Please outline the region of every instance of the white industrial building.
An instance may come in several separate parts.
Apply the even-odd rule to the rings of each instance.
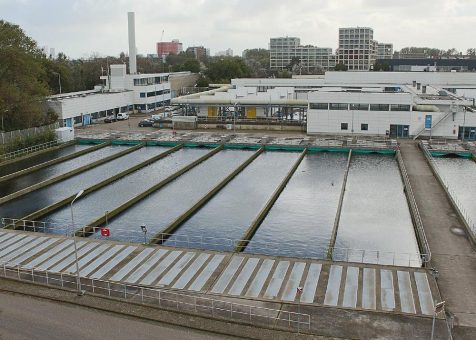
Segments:
[[[287,118],[297,112],[307,111],[307,133],[311,134],[376,135],[399,137],[434,137],[476,139],[476,114],[474,110],[476,91],[476,73],[405,72],[328,72],[323,76],[304,76],[291,79],[233,79],[230,85],[205,92],[172,99],[172,103],[190,107],[200,116],[216,117],[230,112],[239,113],[241,118],[276,117],[276,113]]]
[[[93,120],[123,112],[150,112],[155,110],[159,107],[168,104],[171,98],[171,83],[176,78],[181,85],[186,83],[183,79],[188,77],[194,81],[196,77],[189,72],[149,74],[137,74],[136,58],[134,13],[130,12],[128,16],[129,32],[129,65],[130,74],[126,74],[126,64],[111,65],[109,75],[100,77],[102,85],[96,86],[94,90],[62,94],[50,96],[47,100],[47,106],[58,114],[61,125],[68,127],[91,124]]]

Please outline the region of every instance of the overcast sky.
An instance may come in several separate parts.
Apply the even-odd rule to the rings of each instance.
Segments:
[[[277,0],[93,0],[0,0],[0,18],[19,25],[42,46],[54,47],[57,53],[62,51],[72,58],[85,57],[94,52],[104,55],[117,55],[122,51],[127,52],[127,11],[136,12],[136,41],[138,52],[142,54],[155,53],[155,43],[161,40],[161,35],[164,30],[163,41],[179,39],[185,47],[200,45],[210,48],[212,56],[218,51],[232,48],[235,54],[241,55],[242,50],[248,48],[268,48],[269,37],[292,36],[301,37],[301,43],[325,47],[337,48],[338,27],[358,26],[373,27],[375,40],[393,43],[396,50],[406,46],[425,46],[446,49],[453,48],[465,52],[468,47],[476,47],[476,0]]]

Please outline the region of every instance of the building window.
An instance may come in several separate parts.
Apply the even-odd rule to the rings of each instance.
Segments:
[[[389,104],[370,104],[370,111],[389,111]]]
[[[310,109],[327,110],[328,110],[328,103],[310,103]]]
[[[330,103],[329,105],[329,109],[332,110],[348,110],[348,104],[340,103]]]
[[[390,110],[393,111],[410,111],[410,105],[395,104],[391,104],[393,105],[390,105]]]
[[[361,131],[368,131],[368,124],[361,124]]]
[[[348,130],[348,123],[341,123],[341,130]]]
[[[350,110],[356,110],[367,111],[369,107],[369,104],[350,104]]]
[[[140,94],[140,98],[145,98],[146,94],[147,93],[141,92]]]

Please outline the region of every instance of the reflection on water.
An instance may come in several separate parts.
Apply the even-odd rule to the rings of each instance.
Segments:
[[[205,237],[233,239],[240,239],[253,220],[258,214],[298,157],[300,153],[266,152],[261,155],[214,197],[197,213],[180,227],[176,234],[189,236],[193,238],[189,246],[225,250],[231,250],[233,244],[225,242],[208,242],[204,245],[194,241],[196,236]]]
[[[36,156],[31,156],[27,159],[15,161],[16,162],[6,165],[0,167],[0,177],[9,174],[49,161],[64,156],[71,154],[84,149],[92,147],[91,145],[82,145],[77,144],[69,146],[63,148],[52,151],[47,152]]]
[[[106,187],[94,192],[75,203],[74,211],[75,223],[77,226],[81,227],[91,222],[104,215],[106,211],[110,211],[131,199],[156,184],[181,168],[197,159],[201,156],[210,151],[209,149],[182,149],[162,159],[123,178],[112,183]],[[71,220],[69,207],[65,207],[47,216],[45,220],[52,223],[65,223]]]
[[[458,158],[445,158],[435,157],[434,159],[440,174],[448,185],[452,193],[461,204],[469,218],[471,219],[470,224],[476,224],[476,163],[470,159]]]
[[[162,189],[154,193],[137,204],[127,211],[111,221],[110,226],[113,238],[117,237],[130,240],[138,241],[142,241],[142,234],[139,229],[140,225],[146,225],[150,236],[152,236],[160,231],[187,210],[244,161],[254,153],[254,151],[223,150],[206,161],[184,174]]]
[[[17,199],[6,203],[0,206],[0,217],[17,218],[22,218],[38,210],[72,195],[80,191],[115,175],[133,166],[165,151],[170,148],[160,147],[147,147],[135,151],[108,162],[67,179],[28,194]]]
[[[348,155],[344,153],[321,153],[317,154],[309,154],[304,158],[286,187],[263,222],[258,229],[246,251],[285,256],[300,256],[322,258],[326,256],[335,217]]]
[[[68,172],[77,168],[93,162],[124,150],[129,147],[125,146],[107,146],[100,149],[80,156],[67,161],[50,166],[20,177],[10,180],[6,182],[0,183],[0,192],[2,197],[35,184],[55,177]]]
[[[408,265],[409,260],[414,265],[418,265],[418,247],[407,202],[403,189],[403,185],[397,164],[393,157],[378,155],[353,155],[346,188],[336,243],[337,248],[361,249],[366,251],[354,251],[350,253],[341,249],[336,250],[335,259],[342,259],[347,257],[351,260],[362,262],[362,257],[365,262],[375,262],[393,264],[395,251],[398,255],[396,264]]]

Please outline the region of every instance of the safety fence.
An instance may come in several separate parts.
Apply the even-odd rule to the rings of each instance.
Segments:
[[[28,154],[46,149],[53,147],[57,145],[58,145],[58,141],[54,140],[56,141],[52,141],[45,143],[34,145],[30,147],[10,152],[3,155],[3,158],[6,160],[14,159],[15,158]]]
[[[11,266],[7,263],[0,261],[0,275],[6,278],[51,286],[77,290],[91,293],[107,297],[122,299],[130,302],[168,309],[197,314],[203,316],[232,320],[238,322],[269,327],[273,327],[295,331],[308,331],[311,327],[311,319],[309,314],[295,312],[269,308],[210,298],[199,294],[193,295],[162,289],[151,288],[112,281],[101,280],[81,277],[78,283],[75,273],[65,272],[54,272],[42,270],[22,268],[21,266]]]
[[[445,177],[428,149],[424,144],[421,144],[422,148],[427,159],[434,172],[439,179],[442,184],[449,195],[455,206],[459,212],[459,213],[464,219],[469,228],[469,230],[472,234],[473,238],[476,237],[476,226],[475,221],[473,221],[470,214],[466,210],[463,204],[458,198],[458,196],[454,189],[450,186],[449,182]]]
[[[0,144],[7,144],[18,138],[24,138],[34,136],[41,133],[51,130],[55,130],[59,127],[59,123],[57,122],[52,124],[43,126],[20,130],[5,132],[0,133]]]
[[[329,239],[324,237],[315,239],[316,242],[324,244],[326,246],[314,246],[288,242],[265,242],[250,240],[223,238],[199,235],[191,235],[159,233],[150,238],[148,230],[138,227],[133,230],[116,230],[108,228],[107,233],[102,232],[103,227],[86,227],[76,229],[76,233],[92,239],[113,240],[127,242],[151,244],[161,244],[172,247],[226,251],[232,251],[238,244],[246,244],[245,252],[250,253],[278,256],[300,257],[314,259],[326,259],[331,254],[331,260],[338,262],[350,262],[398,266],[419,267],[429,262],[431,255],[424,253],[413,253],[367,249],[356,249],[340,247],[328,247]],[[68,236],[73,236],[73,230],[69,222],[55,223],[6,218],[2,218],[2,227],[14,227],[18,230],[58,234]]]
[[[400,152],[398,150],[397,155],[397,161],[399,165],[407,196],[407,199],[414,222],[414,224],[417,234],[419,240],[424,253],[428,255],[426,256],[428,257],[424,263],[428,263],[431,259],[431,252],[430,248],[423,225],[422,221],[416,201],[406,168],[402,157]]]

